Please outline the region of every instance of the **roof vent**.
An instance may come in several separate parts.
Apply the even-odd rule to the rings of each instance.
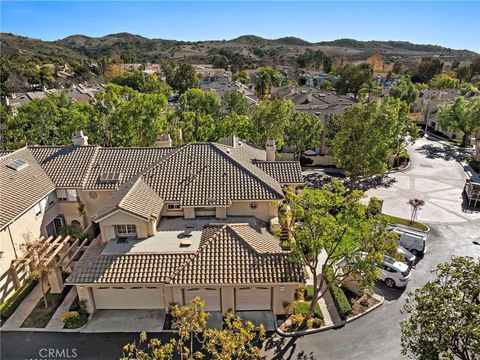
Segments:
[[[16,159],[6,164],[6,166],[14,170],[15,170],[19,171],[28,166],[28,163],[24,160],[20,159]]]
[[[119,172],[105,172],[101,174],[100,177],[99,181],[102,183],[113,183],[118,182],[120,174]]]
[[[226,151],[227,154],[231,154],[231,149],[229,148],[227,148]]]

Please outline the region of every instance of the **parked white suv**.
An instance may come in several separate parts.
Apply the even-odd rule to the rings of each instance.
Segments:
[[[384,258],[384,263],[381,269],[381,279],[386,285],[386,286],[391,288],[396,287],[405,287],[408,283],[411,277],[411,273],[410,269],[406,264],[395,259],[385,255]]]

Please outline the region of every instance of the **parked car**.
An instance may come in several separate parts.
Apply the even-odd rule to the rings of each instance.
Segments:
[[[407,227],[396,225],[389,226],[389,230],[396,232],[399,236],[399,245],[410,251],[413,255],[417,256],[422,255],[426,252],[427,248],[427,241],[428,233]]]
[[[405,261],[410,267],[414,265],[416,261],[416,256],[402,246],[398,246],[397,251],[400,255],[402,255]]]
[[[386,285],[386,286],[391,288],[396,287],[405,287],[408,283],[411,277],[411,272],[409,267],[404,263],[385,255],[384,258],[384,263],[381,269],[381,279]]]

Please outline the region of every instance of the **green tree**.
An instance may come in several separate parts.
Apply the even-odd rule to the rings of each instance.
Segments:
[[[224,95],[222,101],[222,105],[225,113],[229,114],[246,115],[249,113],[250,107],[246,98],[243,94],[237,91],[233,90],[228,90]]]
[[[412,81],[416,83],[417,82],[427,83],[436,75],[441,73],[444,65],[438,58],[429,57],[425,57],[421,59],[421,63],[416,66],[413,73],[412,77]]]
[[[253,111],[252,119],[254,126],[254,131],[251,140],[257,145],[262,147],[265,145],[267,138],[272,137],[275,139],[277,147],[283,145],[284,141],[283,135],[285,127],[293,116],[293,104],[290,100],[272,99],[263,99],[257,103]]]
[[[263,98],[270,94],[271,88],[278,85],[280,78],[278,72],[272,68],[267,67],[259,69],[259,70],[256,76],[254,83],[255,90],[259,98]]]
[[[168,84],[175,90],[182,94],[191,88],[199,88],[200,82],[194,67],[190,64],[185,63],[181,62],[176,68],[171,65],[165,65],[166,73],[166,79]]]
[[[412,106],[418,98],[419,92],[413,83],[408,75],[406,75],[401,77],[401,79],[395,82],[390,89],[389,94],[393,97],[401,100],[407,102],[409,106]]]
[[[433,272],[436,277],[408,296],[404,309],[409,318],[401,322],[402,334],[401,341],[404,355],[409,355],[417,359],[455,359],[470,360],[477,359],[480,352],[480,304],[479,300],[480,288],[480,264],[478,260],[470,257],[453,257],[449,262],[439,264]]]
[[[368,64],[355,65],[351,64],[348,64],[340,70],[340,77],[335,84],[335,88],[338,93],[341,94],[353,93],[356,98],[360,90],[364,84],[371,81],[373,72],[371,68]]]
[[[314,292],[309,310],[305,318],[304,323],[312,316],[314,308],[319,298],[323,296],[333,283],[341,283],[345,277],[350,276],[359,279],[359,288],[367,292],[371,290],[375,281],[380,275],[378,267],[382,265],[384,254],[394,255],[398,244],[397,236],[387,231],[388,221],[382,216],[369,213],[366,206],[361,203],[363,193],[359,191],[354,191],[347,193],[343,185],[336,180],[320,189],[311,189],[307,188],[297,194],[288,190],[283,211],[279,211],[282,225],[288,229],[294,242],[292,256],[299,262],[309,269],[312,275]],[[335,265],[343,260],[342,271]],[[360,257],[358,252],[365,252],[366,256]]]
[[[251,118],[245,115],[239,115],[235,113],[230,114],[226,114],[219,123],[217,127],[217,133],[219,139],[225,138],[231,135],[236,135],[245,140],[250,141],[252,138],[252,134],[254,130],[253,122]]]
[[[456,75],[458,79],[462,82],[469,82],[473,76],[470,67],[466,66],[460,66],[456,71]]]
[[[137,70],[130,73],[126,73],[115,77],[110,81],[113,83],[122,86],[128,86],[133,89],[143,93],[158,93],[162,94],[167,98],[171,95],[172,91],[171,87],[165,82],[158,78],[157,74],[150,74],[146,75],[143,71]]]
[[[459,96],[451,101],[444,104],[439,108],[438,117],[439,122],[442,128],[447,129],[451,129],[463,132],[461,147],[466,147],[469,142],[472,132],[480,127],[480,97],[477,96],[469,99],[462,96]]]
[[[323,128],[323,122],[319,116],[299,112],[295,112],[285,128],[286,143],[293,151],[297,159],[300,159],[301,154],[307,149],[313,147],[319,143]]]
[[[343,168],[350,179],[351,188],[353,189],[361,178],[366,178],[376,175],[380,175],[385,173],[388,167],[388,158],[394,139],[391,138],[392,130],[397,124],[400,109],[398,104],[398,112],[390,108],[390,104],[382,106],[379,100],[368,103],[363,103],[357,104],[347,109],[343,115],[335,117],[332,121],[333,126],[336,130],[332,142],[332,153],[338,167]]]
[[[453,78],[446,74],[439,74],[437,75],[429,81],[429,87],[432,89],[453,89],[458,87],[458,83],[456,79]]]
[[[240,70],[233,74],[233,77],[232,77],[234,81],[238,81],[242,83],[243,84],[247,84],[251,81],[250,80],[246,71],[244,70]]]
[[[228,67],[229,63],[228,59],[226,56],[219,54],[214,54],[211,58],[210,60],[213,67],[216,68],[220,68],[224,69]]]

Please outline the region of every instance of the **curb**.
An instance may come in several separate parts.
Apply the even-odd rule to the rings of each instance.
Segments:
[[[0,332],[38,332],[59,333],[78,333],[88,325],[88,323],[76,329],[58,329],[36,328],[19,328],[15,329],[15,328],[0,329]]]
[[[439,136],[427,131],[426,134],[429,137],[433,138],[441,143],[441,144],[455,148],[459,150],[471,150],[474,148],[470,147],[463,147],[449,143],[447,138],[442,138],[444,137]]]
[[[331,325],[321,327],[317,329],[312,329],[295,332],[285,332],[277,328],[275,331],[277,334],[283,337],[295,337],[307,335],[326,331],[332,329],[340,328],[353,321],[365,315],[379,307],[384,303],[385,299],[382,295],[374,294],[373,297],[379,300],[379,302],[360,314],[354,316],[347,319]]]
[[[399,173],[405,171],[409,169],[411,164],[411,160],[409,160],[407,166],[403,167],[405,168],[397,169],[390,170],[387,172],[388,174]]]

